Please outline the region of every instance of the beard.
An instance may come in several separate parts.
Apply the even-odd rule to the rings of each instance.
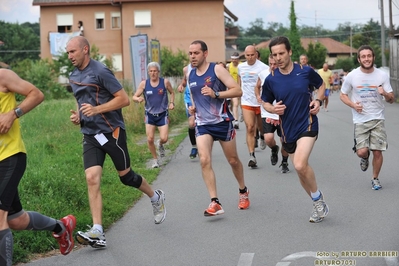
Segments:
[[[365,65],[361,62],[359,62],[361,67],[364,69],[368,70],[373,68],[374,66],[374,59],[372,59],[371,64],[372,65],[368,66]]]

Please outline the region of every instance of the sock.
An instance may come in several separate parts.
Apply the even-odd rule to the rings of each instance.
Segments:
[[[0,233],[0,265],[11,266],[12,266],[13,256],[13,236],[10,229],[8,227],[7,229],[1,230]]]
[[[242,194],[247,192],[247,188],[246,185],[244,189],[239,189],[239,193],[241,193]]]
[[[30,219],[29,223],[26,229],[24,230],[45,231],[52,231],[57,234],[63,233],[65,229],[65,227],[61,222],[49,217],[33,211],[28,211],[27,214],[28,214]]]
[[[102,233],[103,233],[103,229],[102,225],[98,224],[93,224],[93,228],[96,229]]]
[[[211,198],[211,202],[214,201],[218,204],[221,205],[218,198]]]
[[[288,156],[283,156],[282,162],[287,162],[288,158]]]
[[[151,202],[157,202],[159,200],[160,196],[156,191],[154,191],[154,195],[150,198]]]
[[[255,153],[253,152],[251,153],[249,153],[249,155],[255,157]]]
[[[263,140],[264,140],[264,136],[262,135],[259,137]]]
[[[276,145],[272,147],[272,151],[275,152],[277,151],[278,147],[278,145]]]
[[[311,196],[313,201],[318,201],[316,200],[320,199],[320,197],[321,195],[319,190],[315,191],[317,192],[311,192]]]

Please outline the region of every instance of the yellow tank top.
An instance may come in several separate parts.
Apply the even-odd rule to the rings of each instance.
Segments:
[[[26,153],[26,149],[21,136],[19,119],[16,119],[13,124],[9,131],[5,134],[0,134],[0,161],[1,161],[11,156],[20,152]],[[0,114],[8,112],[16,107],[15,93],[8,93],[0,92]]]
[[[229,66],[229,72],[230,74],[237,83],[238,80],[238,64],[237,67],[232,64],[234,63],[230,63]]]

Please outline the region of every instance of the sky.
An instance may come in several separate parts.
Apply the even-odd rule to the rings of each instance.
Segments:
[[[301,0],[295,0],[295,10],[297,17],[297,23],[299,27],[305,25],[309,26],[322,25],[324,29],[335,30],[339,23],[351,22],[352,24],[367,23],[371,18],[375,21],[381,21],[381,12],[379,8],[379,0],[321,0],[317,1]],[[289,13],[291,0],[224,0],[225,6],[234,14],[239,18],[235,24],[247,29],[256,18],[262,18],[265,27],[267,27],[269,22],[275,22],[282,23],[284,27],[289,27]],[[39,6],[32,6],[33,0],[0,0],[0,20],[13,23],[35,22],[39,22],[40,10]],[[399,25],[399,0],[392,0],[393,25]],[[384,8],[384,19],[385,25],[389,26],[389,17],[388,0],[383,0]]]
[[[339,23],[343,24],[346,22],[353,24],[366,24],[371,18],[375,21],[381,21],[381,11],[379,7],[379,0],[320,0],[316,1],[304,0],[294,0],[295,12],[297,16],[297,25],[301,26],[305,25],[313,27],[322,25],[324,29],[335,30]],[[251,22],[254,22],[256,18],[262,18],[266,28],[269,22],[276,22],[281,23],[286,27],[290,26],[289,16],[291,0],[224,0],[224,4],[232,13],[238,17],[238,21],[234,23],[245,28],[249,27]],[[399,24],[399,0],[392,0],[392,10],[393,24]],[[389,13],[388,0],[383,0],[384,10],[384,24],[389,27]]]

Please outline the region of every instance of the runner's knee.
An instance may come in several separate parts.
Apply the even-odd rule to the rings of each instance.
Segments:
[[[120,177],[121,182],[125,185],[130,186],[137,188],[138,188],[141,186],[142,180],[142,176],[141,176],[137,174],[132,170],[131,170],[125,175]]]

